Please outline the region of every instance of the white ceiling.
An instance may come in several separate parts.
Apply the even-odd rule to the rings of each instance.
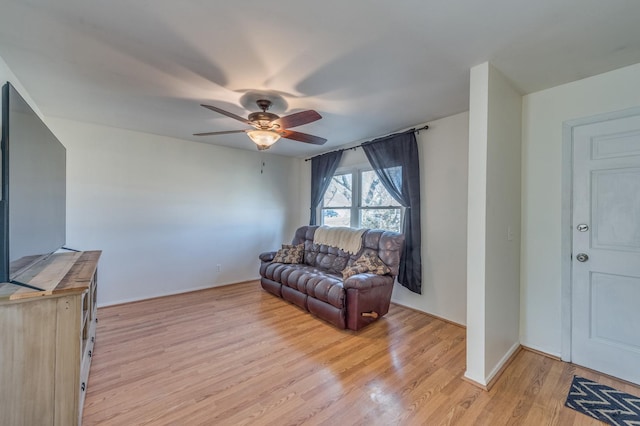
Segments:
[[[242,149],[256,149],[245,134],[198,138],[191,133],[247,128],[243,124],[198,106],[206,102],[245,117],[248,113],[239,101],[248,90],[263,90],[282,95],[288,108],[271,111],[281,115],[306,109],[317,109],[323,120],[293,129],[329,139],[323,147],[281,139],[270,151],[276,154],[308,157],[346,143],[371,138],[467,110],[469,68],[488,60],[509,77],[524,94],[640,62],[640,1],[634,0],[335,0],[273,0],[269,1],[155,0],[0,0],[0,56],[7,62],[44,114]]]

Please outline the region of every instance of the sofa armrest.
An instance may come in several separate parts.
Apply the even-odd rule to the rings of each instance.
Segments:
[[[380,275],[369,273],[361,273],[352,276],[348,278],[344,281],[343,286],[346,289],[368,289],[382,286],[393,285],[394,280],[392,276],[388,275]]]
[[[274,251],[270,252],[264,252],[259,255],[259,259],[263,262],[270,262],[274,259],[276,252]]]

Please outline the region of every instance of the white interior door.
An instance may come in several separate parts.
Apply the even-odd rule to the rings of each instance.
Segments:
[[[573,136],[573,154],[572,305],[571,358],[574,363],[640,384],[640,115],[574,127]]]

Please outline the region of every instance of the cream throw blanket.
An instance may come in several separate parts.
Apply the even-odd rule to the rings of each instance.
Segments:
[[[355,254],[360,251],[362,244],[362,236],[367,229],[356,229],[348,227],[335,227],[321,226],[316,229],[314,236],[314,244],[321,244],[336,247],[350,254]]]

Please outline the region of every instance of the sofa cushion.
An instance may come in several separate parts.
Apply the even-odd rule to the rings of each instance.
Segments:
[[[340,274],[342,270],[346,267],[350,259],[350,255],[342,250],[332,246],[314,244],[313,241],[306,240],[305,243],[304,263],[311,266],[314,266],[325,269],[331,273]]]
[[[298,264],[302,262],[304,255],[304,244],[293,245],[289,245],[283,244],[281,249],[276,253],[272,261],[278,263],[293,264]]]
[[[302,264],[266,263],[261,269],[261,275],[265,278],[274,281],[308,295],[336,307],[341,308],[345,306],[345,293],[340,276],[332,274],[325,270],[318,268]]]
[[[379,275],[389,274],[391,270],[374,252],[365,252],[362,256],[355,261],[352,266],[346,268],[342,271],[343,279],[346,279],[356,274],[370,272]]]

